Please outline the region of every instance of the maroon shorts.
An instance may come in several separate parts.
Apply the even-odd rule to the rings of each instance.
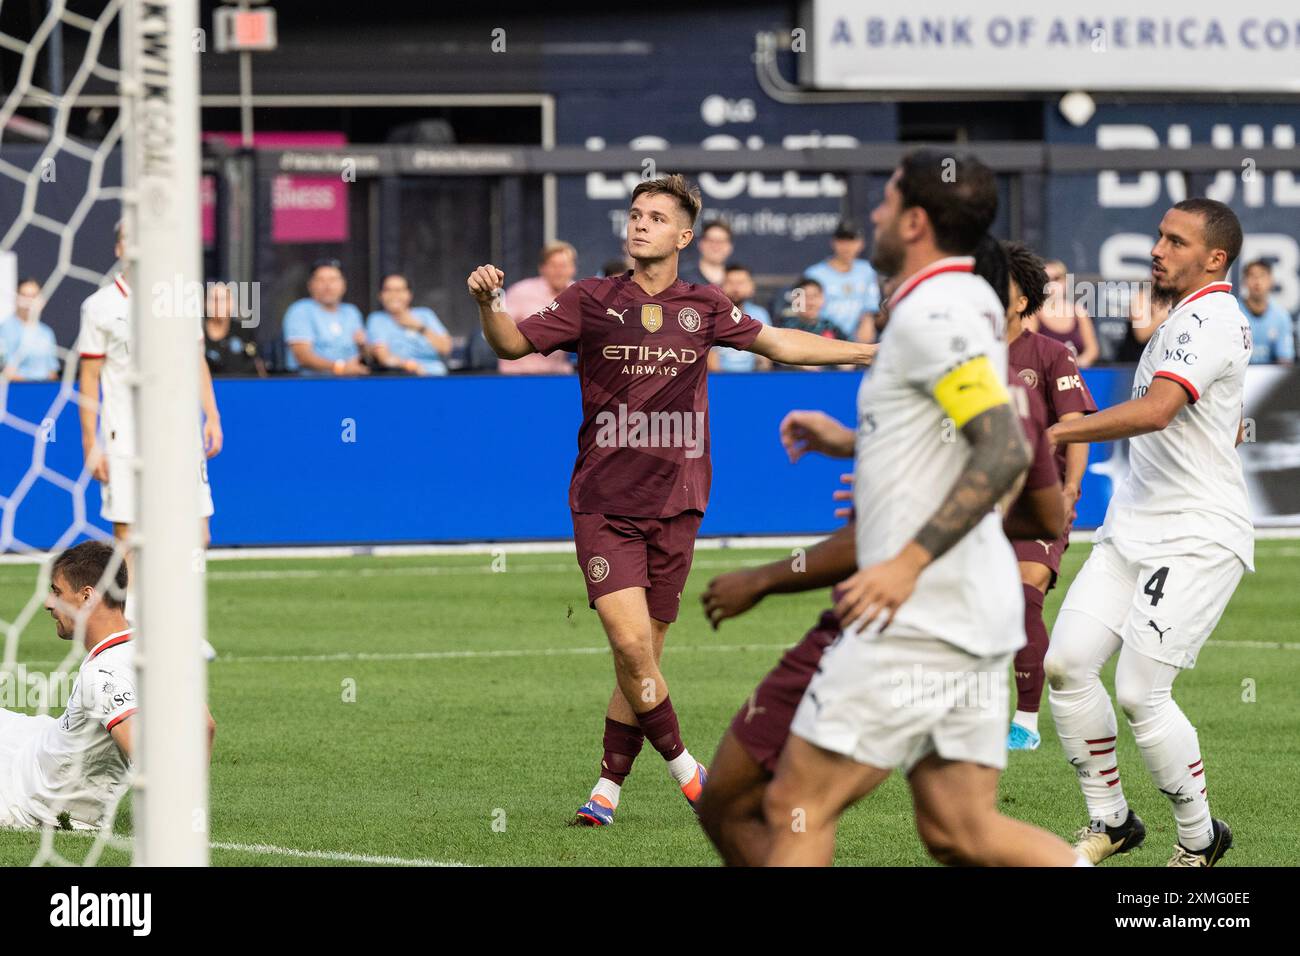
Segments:
[[[839,619],[829,610],[823,612],[818,622],[798,644],[786,651],[778,663],[763,679],[733,719],[729,729],[748,754],[770,774],[774,773],[779,756],[786,742],[794,715],[807,687],[818,668],[824,651],[841,633]]]
[[[1047,566],[1052,571],[1048,590],[1052,589],[1056,583],[1062,558],[1069,545],[1069,530],[1056,540],[1014,540],[1012,544],[1018,561],[1037,563]]]
[[[690,570],[696,538],[703,515],[700,511],[688,511],[666,518],[631,517],[572,512],[577,559],[583,570],[591,608],[599,597],[630,587],[645,587],[648,608],[652,618],[665,622],[676,621],[682,592]]]

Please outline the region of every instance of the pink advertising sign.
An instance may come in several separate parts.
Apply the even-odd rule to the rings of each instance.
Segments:
[[[348,214],[345,184],[338,178],[291,175],[277,175],[272,183],[272,239],[277,243],[316,242],[342,242],[348,239]],[[338,132],[268,132],[254,134],[254,148],[295,148],[307,146],[341,146],[346,144],[346,135]],[[202,233],[205,246],[213,245],[216,234],[216,184],[213,175],[202,176]],[[237,147],[242,140],[238,133],[213,132],[204,134],[204,139],[221,141]]]

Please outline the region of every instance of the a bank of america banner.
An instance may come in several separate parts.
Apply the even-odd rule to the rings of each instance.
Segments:
[[[871,0],[811,0],[811,81],[820,88],[887,90],[1114,90],[1258,92],[1300,92],[1300,7],[1283,0],[1238,0],[1230,5],[1213,0],[985,0],[911,0],[904,4]]]

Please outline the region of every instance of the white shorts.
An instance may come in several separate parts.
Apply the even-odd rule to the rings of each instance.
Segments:
[[[1064,599],[1061,610],[1079,611],[1099,621],[1121,638],[1125,644],[1150,658],[1181,668],[1194,667],[1198,652],[1217,625],[1246,569],[1238,555],[1217,542],[1198,538],[1183,538],[1162,542],[1140,542],[1108,538],[1095,545]]]
[[[968,762],[1003,769],[1006,763],[1009,716],[1008,674],[1012,653],[980,658],[938,639],[883,634],[870,638],[843,633],[826,651],[793,719],[790,732],[817,746],[871,766],[909,773],[914,765],[933,752],[945,760]]]
[[[136,524],[137,514],[135,495],[135,483],[132,479],[132,457],[127,455],[115,455],[108,454],[109,480],[101,483],[101,515],[106,521],[131,525]],[[208,519],[214,512],[213,500],[207,473],[207,459],[200,454],[198,471],[200,508],[199,517]]]

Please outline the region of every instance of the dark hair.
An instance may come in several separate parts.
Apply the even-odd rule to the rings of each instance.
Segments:
[[[742,271],[752,274],[750,269],[744,264],[736,262],[730,262],[726,264],[724,272],[728,273]]]
[[[925,211],[932,227],[936,245],[940,250],[953,254],[971,254],[992,225],[998,204],[995,178],[991,170],[972,156],[946,156],[936,151],[923,149],[908,153],[900,163],[897,187],[901,195],[903,208],[919,207]]]
[[[810,286],[814,286],[820,290],[824,291],[824,287],[820,281],[810,276],[803,275],[793,288],[797,289]]]
[[[728,240],[733,240],[733,231],[724,219],[714,219],[702,225],[700,233],[702,238],[711,229],[717,228],[722,230],[726,233]]]
[[[1046,299],[1045,287],[1048,280],[1044,261],[1022,243],[1014,241],[1002,241],[1001,247],[1006,259],[1010,278],[1014,281],[1027,302],[1023,315],[1032,315],[1039,311]]]
[[[343,265],[339,259],[326,257],[313,261],[309,270],[308,278],[314,278],[316,272],[323,268],[333,268],[339,270],[341,275],[344,274]]]
[[[60,573],[74,589],[79,590],[87,586],[95,587],[104,604],[112,609],[124,607],[128,578],[127,567],[124,558],[120,560],[110,585],[104,586],[101,582],[115,557],[115,547],[103,542],[91,540],[83,542],[60,553],[51,566],[51,580]]]
[[[1231,267],[1240,254],[1243,241],[1243,232],[1237,216],[1228,206],[1220,202],[1203,197],[1193,197],[1177,203],[1171,208],[1181,211],[1200,215],[1203,219],[1203,232],[1205,243],[1209,249],[1222,249],[1226,255],[1225,270]]]
[[[664,194],[675,198],[688,217],[689,225],[693,228],[702,207],[701,191],[680,174],[674,174],[643,181],[636,186],[632,195],[633,202],[642,194]]]
[[[381,292],[385,283],[391,278],[400,278],[406,285],[409,291],[412,289],[409,278],[405,274],[398,272],[389,272],[381,276],[379,287]]]
[[[1010,276],[1008,257],[1001,244],[991,235],[986,234],[979,240],[974,252],[975,263],[974,270],[975,274],[985,279],[992,288],[1005,312],[1009,302],[1009,280]]]
[[[1267,259],[1259,258],[1245,264],[1242,270],[1243,276],[1255,269],[1260,268],[1271,274],[1273,270],[1272,265]],[[24,280],[28,282],[33,280]]]

